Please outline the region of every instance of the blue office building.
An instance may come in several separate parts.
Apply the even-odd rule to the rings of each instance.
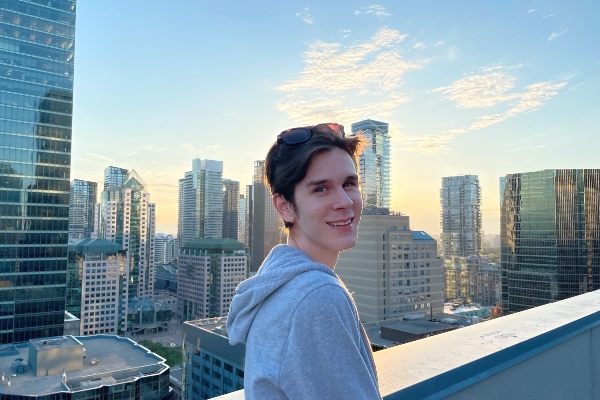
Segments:
[[[75,30],[75,0],[31,0],[27,1],[3,0],[0,4],[0,343],[22,342],[35,338],[63,335],[66,285],[69,209],[70,172]]]

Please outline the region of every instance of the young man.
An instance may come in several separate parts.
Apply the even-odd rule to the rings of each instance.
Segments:
[[[246,399],[380,399],[375,368],[368,340],[362,327],[352,298],[333,270],[340,252],[355,246],[362,205],[356,169],[357,159],[364,145],[362,136],[345,137],[343,126],[336,124],[322,124],[314,126],[287,130],[279,135],[266,158],[266,182],[273,195],[273,203],[288,230],[288,244],[276,246],[262,264],[257,275],[240,284],[233,299],[227,323],[230,344],[246,343],[244,391]]]

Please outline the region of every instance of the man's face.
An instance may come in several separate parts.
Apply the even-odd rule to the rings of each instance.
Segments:
[[[296,185],[294,193],[295,203],[295,219],[294,224],[290,229],[290,235],[301,250],[308,254],[313,260],[322,262],[323,256],[329,258],[335,256],[336,261],[339,252],[353,247],[356,243],[358,226],[362,209],[362,200],[355,166],[349,154],[340,148],[334,148],[315,155],[304,179]]]

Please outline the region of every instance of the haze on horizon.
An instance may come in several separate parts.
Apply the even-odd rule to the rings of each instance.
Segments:
[[[442,1],[412,4],[347,2],[231,2],[210,4],[188,0],[173,2],[108,0],[101,2],[78,2],[77,19],[72,164],[71,178],[102,182],[103,169],[110,165],[136,170],[146,182],[157,211],[157,231],[174,234],[177,230],[177,183],[196,157],[224,161],[223,177],[240,181],[241,187],[251,183],[253,161],[262,159],[277,134],[285,128],[334,121],[346,125],[368,118],[390,123],[391,144],[392,208],[410,216],[412,228],[439,235],[439,194],[442,176],[478,174],[482,189],[483,232],[499,233],[499,177],[510,173],[559,168],[598,168],[596,150],[600,145],[599,57],[600,37],[597,20],[600,10],[598,2],[536,1],[468,4],[461,7]]]

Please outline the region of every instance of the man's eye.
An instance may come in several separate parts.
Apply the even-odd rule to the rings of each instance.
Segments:
[[[324,192],[325,188],[323,187],[316,187],[314,190],[314,192]]]
[[[342,186],[347,187],[356,186],[355,182],[349,181],[343,184],[345,185]]]

